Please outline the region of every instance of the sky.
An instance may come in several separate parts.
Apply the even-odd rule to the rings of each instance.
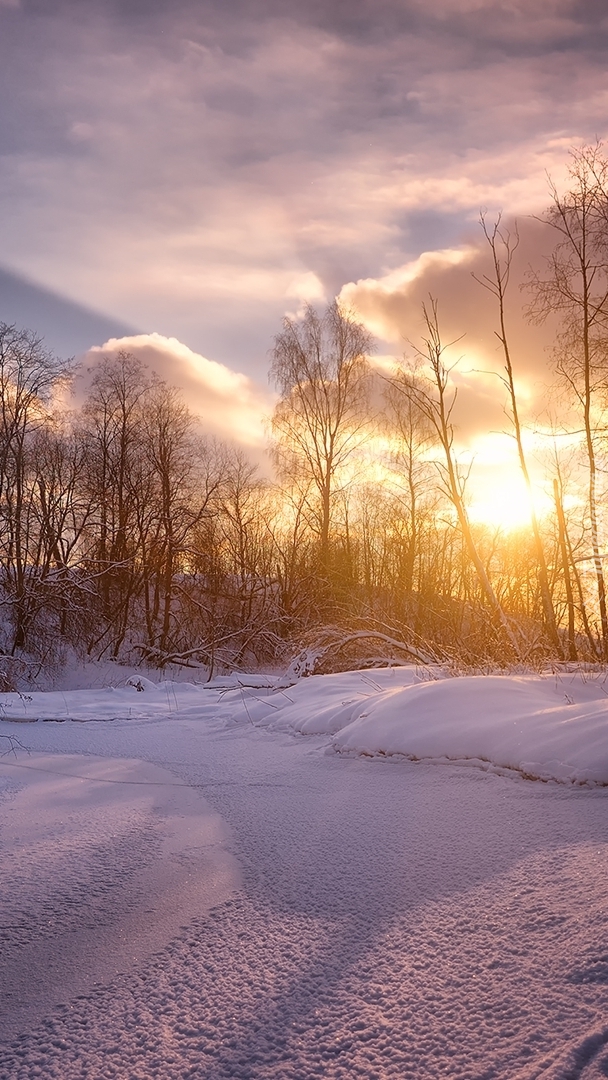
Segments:
[[[284,0],[91,0],[0,0],[0,319],[34,327],[59,354],[78,355],[122,339],[155,349],[160,374],[177,383],[191,371],[183,356],[197,355],[243,376],[243,392],[259,412],[273,408],[267,377],[269,350],[285,314],[341,296],[357,307],[379,338],[378,351],[399,353],[420,331],[420,297],[433,290],[446,317],[446,332],[463,338],[464,369],[485,368],[494,359],[489,299],[471,288],[471,273],[484,265],[478,222],[480,208],[519,221],[522,238],[517,273],[548,251],[547,233],[529,217],[542,212],[548,201],[547,172],[560,184],[570,148],[604,136],[608,111],[608,14],[602,0]],[[546,345],[522,324],[520,292],[513,289],[510,316],[524,346],[518,356],[522,385],[533,399],[547,374]],[[500,399],[478,380],[474,393],[463,392],[462,431],[471,439],[480,420],[503,423]],[[206,368],[202,363],[198,406],[205,412]]]

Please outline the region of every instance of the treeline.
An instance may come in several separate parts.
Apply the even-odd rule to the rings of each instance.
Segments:
[[[7,685],[20,668],[59,665],[68,649],[84,656],[199,667],[207,673],[284,661],[296,648],[309,645],[309,670],[318,664],[375,663],[408,655],[466,665],[561,660],[608,660],[608,633],[602,542],[608,362],[608,168],[600,146],[572,153],[569,190],[554,190],[545,221],[556,240],[545,274],[529,278],[530,318],[559,314],[562,328],[555,346],[556,377],[566,391],[569,423],[576,417],[575,464],[569,463],[577,499],[565,499],[566,470],[557,452],[553,464],[554,514],[533,514],[530,528],[513,533],[476,525],[469,519],[467,481],[455,451],[452,412],[455,400],[435,300],[425,307],[426,333],[418,349],[389,376],[380,376],[368,360],[374,343],[354,315],[333,304],[322,314],[309,308],[301,320],[287,319],[275,342],[270,372],[280,395],[271,426],[276,481],[264,480],[238,451],[202,436],[179,391],[154,377],[135,357],[124,353],[102,360],[92,375],[86,399],[78,409],[68,409],[71,368],[50,355],[33,333],[0,323],[0,642]],[[517,238],[497,222],[483,224],[492,270],[481,282],[492,293],[503,356],[503,378],[524,482],[532,488],[522,432],[504,303]]]

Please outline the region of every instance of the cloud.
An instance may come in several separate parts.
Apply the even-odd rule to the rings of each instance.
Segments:
[[[30,281],[8,272],[0,265],[0,319],[7,323],[30,329],[43,338],[47,348],[65,358],[83,353],[93,341],[119,335],[131,334],[134,328],[84,306],[76,304],[50,290],[38,287]]]
[[[4,262],[13,270],[80,303],[107,311],[118,321],[188,341],[193,348],[263,379],[267,349],[284,313],[302,301],[334,295],[345,281],[380,280],[431,247],[458,250],[481,205],[525,214],[540,209],[546,198],[546,169],[559,177],[569,145],[607,132],[608,78],[605,63],[608,27],[601,5],[583,0],[353,0],[349,4],[291,0],[177,1],[169,6],[158,0],[50,0],[1,11],[0,56],[0,109],[0,211]]]
[[[453,385],[459,390],[455,416],[461,444],[472,445],[484,432],[509,430],[510,423],[506,414],[507,394],[500,377],[504,372],[504,356],[497,336],[498,314],[495,301],[476,279],[492,273],[489,250],[479,228],[479,235],[472,234],[468,243],[459,248],[427,253],[377,279],[370,278],[348,283],[340,292],[340,303],[355,311],[370,330],[383,341],[390,344],[397,356],[413,355],[418,347],[424,351],[423,339],[426,331],[422,304],[429,306],[431,296],[437,301],[441,336],[445,345],[453,344],[446,352],[446,364],[456,364],[452,374]],[[532,325],[526,320],[525,307],[531,296],[521,289],[530,263],[542,266],[542,252],[549,253],[552,243],[550,231],[538,221],[524,220],[519,227],[520,242],[514,257],[506,308],[507,330],[521,414],[529,421],[543,412],[549,400],[548,388],[554,380],[552,348],[556,326],[554,320],[541,327]],[[514,235],[514,223],[504,220],[504,227]]]
[[[234,443],[246,452],[251,459],[265,466],[266,420],[272,410],[274,402],[273,396],[256,384],[246,375],[232,371],[223,365],[197,354],[175,338],[167,338],[157,333],[150,333],[109,339],[105,344],[91,348],[82,359],[83,374],[77,391],[80,398],[84,395],[92,373],[102,357],[112,357],[123,351],[138,357],[152,372],[171,385],[179,387],[190,410],[200,418],[201,427],[206,434]]]
[[[448,249],[424,253],[415,260],[393,270],[378,279],[370,278],[348,283],[342,287],[339,298],[344,309],[352,309],[363,318],[367,327],[372,333],[386,341],[399,342],[404,341],[404,332],[411,319],[412,305],[422,306],[422,298],[427,299],[431,289],[421,293],[421,287],[443,278],[449,270],[471,263],[477,253],[475,247]]]

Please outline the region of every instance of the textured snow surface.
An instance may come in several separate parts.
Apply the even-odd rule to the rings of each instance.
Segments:
[[[434,761],[475,751],[479,763],[492,726],[483,713],[491,704],[499,735],[487,749],[523,760],[554,761],[569,769],[589,770],[604,751],[597,733],[605,696],[601,683],[568,676],[568,680],[441,680],[421,683],[415,670],[309,679],[280,693],[257,687],[217,691],[163,685],[84,694],[76,708],[73,695],[45,695],[49,712],[76,719],[103,719],[105,697],[113,723],[10,723],[0,724],[0,734],[15,734],[28,749],[0,760],[0,960],[4,1017],[0,1025],[1,1080],[127,1078],[237,1080],[458,1077],[470,1080],[597,1080],[608,1075],[608,798],[605,788],[570,783],[540,783],[523,778],[522,769],[501,757],[494,771],[455,764],[439,769]],[[417,710],[431,761],[407,761],[416,728],[408,713]],[[579,731],[579,759],[572,758],[573,736],[558,744],[560,728]],[[42,715],[43,699],[17,705]],[[381,736],[369,742],[374,708]],[[521,731],[508,738],[518,708]],[[305,729],[318,734],[296,739],[289,732]]]

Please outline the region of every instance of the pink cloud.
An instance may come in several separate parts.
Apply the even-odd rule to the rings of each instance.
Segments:
[[[109,339],[104,345],[91,348],[82,360],[84,374],[78,392],[82,397],[92,373],[102,357],[112,357],[123,351],[138,357],[151,371],[168,383],[180,387],[190,410],[199,417],[202,430],[207,434],[237,445],[253,460],[266,466],[265,448],[266,442],[266,421],[273,408],[273,396],[244,374],[235,372],[194,352],[175,338],[168,338],[156,333]]]
[[[0,212],[3,222],[3,259],[10,268],[81,303],[109,313],[127,325],[157,329],[263,377],[265,354],[284,312],[303,299],[334,295],[345,281],[380,280],[431,247],[456,249],[482,205],[524,214],[543,208],[547,169],[558,176],[570,145],[607,132],[606,18],[598,5],[560,0],[357,0],[347,4],[298,3],[294,0],[249,0],[232,4],[178,0],[173,5],[54,1],[10,11],[2,1],[0,63],[11,92],[9,108],[0,117],[6,131],[0,163]]]
[[[447,363],[458,362],[453,374],[453,384],[459,388],[455,417],[465,441],[489,430],[501,431],[510,427],[505,413],[506,393],[498,375],[504,372],[504,361],[500,344],[496,336],[497,312],[493,299],[474,278],[491,273],[488,250],[479,230],[479,237],[473,233],[468,244],[458,248],[424,254],[418,259],[377,279],[366,279],[344,285],[339,301],[357,312],[369,329],[392,346],[396,356],[412,355],[425,333],[422,305],[432,296],[437,299],[442,337],[445,344],[456,342],[446,355]],[[555,326],[554,322],[542,327],[530,325],[524,314],[528,296],[519,289],[530,261],[538,265],[544,251],[551,248],[551,237],[540,223],[525,219],[520,228],[520,244],[513,263],[513,276],[507,300],[507,330],[523,416],[534,418],[547,406],[547,388],[554,380],[551,348]]]

